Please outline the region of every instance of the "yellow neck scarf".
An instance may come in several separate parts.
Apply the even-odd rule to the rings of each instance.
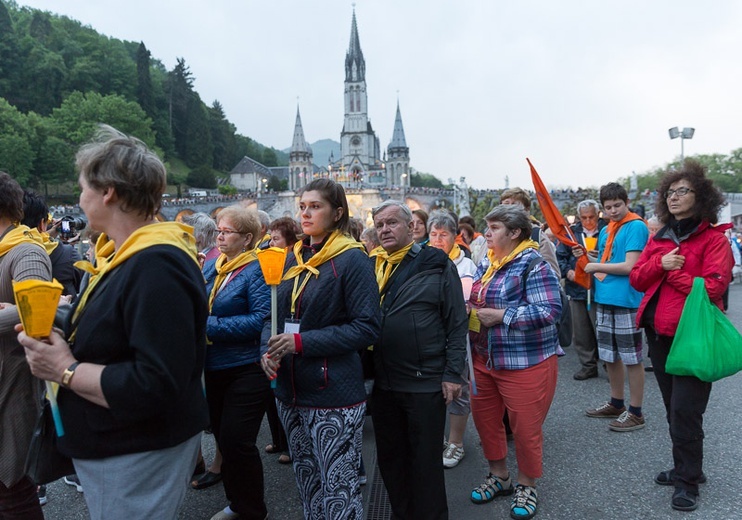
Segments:
[[[454,261],[460,257],[461,253],[461,249],[459,245],[455,243],[448,255],[451,260]]]
[[[257,260],[256,249],[241,253],[229,262],[225,254],[221,254],[216,261],[215,266],[217,274],[210,295],[208,304],[210,313],[212,308],[214,300],[222,285],[230,273]]]
[[[487,257],[490,261],[490,265],[482,277],[481,282],[482,287],[486,286],[492,279],[497,271],[509,262],[516,256],[523,251],[530,248],[537,250],[539,249],[539,244],[531,239],[527,239],[527,240],[520,242],[513,251],[501,259],[496,258],[492,249],[488,250]]]
[[[319,266],[346,251],[353,249],[363,249],[363,245],[352,238],[344,234],[339,230],[335,230],[330,235],[326,242],[320,251],[313,256],[305,263],[302,256],[303,240],[294,244],[293,250],[297,264],[289,269],[283,276],[282,281],[294,279],[294,287],[292,292],[291,309],[291,315],[295,315],[295,307],[297,299],[306,286],[311,275],[319,276]],[[299,285],[299,275],[305,271],[308,271],[303,281]]]
[[[403,259],[411,249],[415,242],[414,241],[406,246],[390,255],[384,250],[376,255],[375,267],[377,283],[379,287],[379,292],[382,293],[392,274],[396,267]]]
[[[23,243],[35,243],[44,248],[43,239],[37,229],[31,229],[24,225],[18,225],[7,233],[0,242],[0,258],[6,254],[14,247]]]
[[[384,248],[382,246],[378,246],[369,252],[368,255],[371,258],[378,256],[380,254],[385,252]]]
[[[39,234],[43,240],[43,244],[47,252],[47,254],[51,254],[60,243],[57,241],[51,240],[49,234],[45,232]]]
[[[78,261],[73,265],[92,274],[88,286],[80,297],[73,319],[77,319],[97,285],[107,273],[123,263],[137,253],[142,251],[151,246],[164,245],[172,245],[187,253],[190,258],[200,267],[197,257],[197,250],[192,227],[176,222],[158,222],[143,226],[132,233],[117,250],[114,243],[103,233],[99,238],[95,247],[96,267],[86,261]]]

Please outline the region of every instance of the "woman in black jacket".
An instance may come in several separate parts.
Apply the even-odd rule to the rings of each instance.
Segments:
[[[263,333],[264,354],[262,360],[264,370],[270,378],[277,378],[276,394],[278,411],[286,432],[305,518],[310,519],[364,518],[359,479],[359,469],[366,396],[359,352],[376,341],[379,331],[379,309],[378,290],[373,269],[361,245],[348,236],[348,205],[342,186],[328,179],[318,179],[304,188],[300,201],[301,228],[307,238],[296,244],[286,263],[286,271],[278,292],[278,334],[270,337],[270,323],[266,323]]]

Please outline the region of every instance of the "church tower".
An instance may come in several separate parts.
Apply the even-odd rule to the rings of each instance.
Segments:
[[[400,109],[398,101],[392,139],[387,149],[387,160],[386,164],[387,174],[387,183],[391,185],[408,187],[410,182],[409,161],[409,149],[406,142]]]
[[[380,150],[379,141],[374,132],[368,117],[367,94],[365,76],[365,62],[360,44],[355,13],[354,10],[352,21],[349,49],[346,54],[345,63],[344,104],[344,124],[341,134],[341,160],[340,166],[342,174],[349,182],[373,182],[373,177],[383,181],[381,174]]]
[[[313,170],[313,152],[305,139],[300,114],[298,104],[297,109],[296,119],[292,144],[289,156],[289,190],[296,190],[306,185],[312,180]]]

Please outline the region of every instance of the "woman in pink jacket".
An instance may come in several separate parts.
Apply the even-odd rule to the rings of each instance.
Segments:
[[[673,467],[655,476],[656,484],[676,487],[671,502],[672,509],[687,511],[696,509],[698,504],[699,485],[707,482],[702,470],[704,432],[702,426],[703,416],[709,399],[711,384],[690,376],[676,376],[666,373],[665,365],[677,328],[685,301],[691,290],[694,277],[703,277],[710,300],[721,308],[722,296],[730,282],[733,259],[724,231],[730,226],[714,226],[718,220],[718,213],[725,201],[722,194],[705,175],[705,168],[696,161],[686,160],[681,169],[668,172],[662,180],[658,189],[659,197],[656,204],[656,215],[663,226],[650,241],[630,273],[630,283],[636,290],[644,292],[637,316],[638,325],[645,328],[655,375],[664,401],[672,443]]]

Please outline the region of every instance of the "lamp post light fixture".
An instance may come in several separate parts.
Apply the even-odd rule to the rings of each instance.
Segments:
[[[673,127],[668,130],[669,135],[671,140],[679,137],[681,142],[681,164],[684,160],[684,139],[692,139],[694,135],[695,129],[691,127],[684,127],[681,132],[677,127]]]

